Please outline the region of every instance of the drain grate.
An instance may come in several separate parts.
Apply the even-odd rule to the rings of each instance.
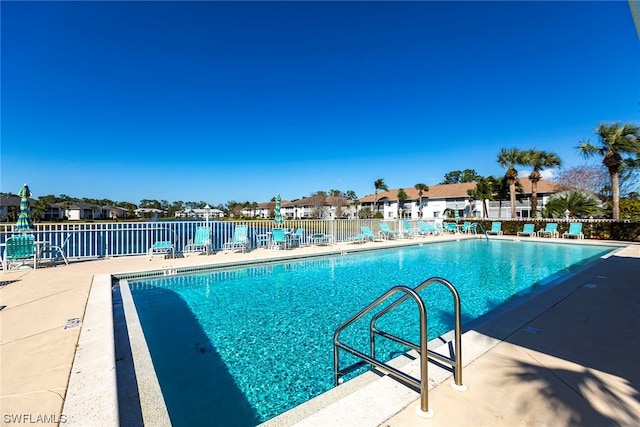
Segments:
[[[79,326],[80,322],[80,318],[72,318],[67,320],[63,328],[64,330],[69,329],[75,328]]]
[[[541,332],[541,330],[537,328],[529,326],[524,329],[524,330],[529,333],[536,334],[540,334]]]
[[[591,289],[597,288],[597,285],[595,284],[588,283],[590,284],[586,284],[582,287],[586,288]]]

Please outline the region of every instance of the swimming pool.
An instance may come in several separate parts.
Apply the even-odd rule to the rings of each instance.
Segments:
[[[458,242],[440,243],[305,260],[135,282],[130,285],[140,320],[173,425],[257,425],[333,387],[332,338],[337,326],[391,287],[400,284],[413,287],[431,276],[445,277],[456,286],[461,295],[463,319],[466,323],[487,313],[533,288],[542,286],[610,251],[612,247],[534,242],[465,240]],[[452,326],[450,297],[446,289],[433,286],[422,292],[429,311],[429,339],[449,331]],[[417,324],[417,318],[398,309],[398,314],[385,319],[384,329],[399,333],[404,326]],[[344,336],[357,347],[367,345],[368,330],[353,328]],[[399,349],[390,346],[384,349],[390,357]]]

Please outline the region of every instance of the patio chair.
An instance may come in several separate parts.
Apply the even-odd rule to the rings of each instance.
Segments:
[[[29,263],[33,262],[33,269],[37,268],[37,255],[36,247],[33,235],[17,235],[7,238],[5,250],[2,261],[3,273],[7,270],[10,270],[14,264],[19,264],[16,269]]]
[[[538,232],[538,236],[543,237],[555,237],[555,238],[559,237],[559,232],[557,231],[558,225],[557,223],[547,223],[545,229]]]
[[[524,224],[523,229],[522,231],[517,232],[517,236],[525,236],[532,237],[536,235],[535,228],[535,224]]]
[[[304,229],[302,228],[297,228],[295,232],[296,233],[291,233],[289,236],[289,246],[292,247],[300,247],[302,243],[303,245],[304,233]]]
[[[574,238],[582,239],[584,238],[584,234],[582,232],[583,223],[570,223],[569,226],[569,230],[563,233],[562,237],[565,238],[571,238],[576,237]]]
[[[68,233],[65,238],[61,245],[57,245],[47,244],[42,248],[40,255],[40,260],[47,258],[49,258],[54,265],[61,257],[67,266],[68,264],[68,260],[65,254],[65,249],[67,244],[71,237],[71,233]]]
[[[155,241],[148,251],[149,260],[151,260],[154,255],[161,254],[166,255],[170,253],[171,254],[171,258],[175,258],[175,247],[171,241]]]
[[[491,229],[486,231],[486,234],[497,235],[502,235],[503,233],[501,229],[501,222],[492,222]]]
[[[272,229],[270,249],[287,249],[288,247],[287,237],[284,229],[278,228],[274,228],[276,229]]]
[[[385,239],[391,239],[395,238],[399,236],[399,232],[394,230],[391,230],[388,223],[384,222],[380,222],[379,224],[380,230],[380,235]]]
[[[470,221],[466,221],[463,223],[462,230],[460,230],[464,233],[470,233],[473,231],[475,231],[475,228],[472,229],[472,224]]]
[[[226,242],[222,246],[222,250],[226,252],[227,251],[241,250],[243,254],[248,248],[249,241],[248,238],[248,225],[239,225],[235,227],[233,236],[231,240]]]
[[[378,240],[378,241],[382,240],[382,237],[373,233],[370,227],[366,226],[361,226],[361,232],[364,236],[366,240],[370,241],[374,241]]]
[[[205,252],[208,256],[211,252],[211,227],[201,226],[203,227],[197,227],[194,240],[185,246],[183,250],[184,253],[201,252]]]

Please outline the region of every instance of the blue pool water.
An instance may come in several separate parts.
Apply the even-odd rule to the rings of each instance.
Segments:
[[[612,247],[528,242],[466,240],[303,260],[135,282],[129,284],[173,425],[215,425],[251,426],[267,420],[333,387],[333,333],[339,325],[391,287],[397,285],[415,286],[430,277],[439,276],[453,282],[461,296],[463,323],[467,323],[517,297],[581,266],[610,251]],[[428,310],[430,340],[452,329],[453,322],[451,297],[446,287],[433,285],[421,293]],[[416,334],[418,322],[415,306],[408,304],[384,318],[383,328],[417,342]],[[364,350],[368,349],[368,319],[345,331],[343,341]],[[389,359],[401,349],[389,345],[383,348]],[[343,355],[345,365],[353,361]]]

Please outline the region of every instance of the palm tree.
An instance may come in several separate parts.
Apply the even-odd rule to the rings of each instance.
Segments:
[[[593,145],[588,141],[583,141],[579,144],[578,148],[582,155],[586,157],[590,157],[594,155],[599,155],[603,157],[602,163],[609,171],[611,182],[613,212],[612,216],[615,221],[619,219],[620,188],[619,181],[619,176],[622,165],[626,162],[622,155],[629,154],[636,157],[640,156],[640,127],[627,123],[623,125],[619,123],[608,124],[602,123],[594,130],[599,138],[599,145]]]
[[[598,215],[603,211],[602,207],[602,203],[594,194],[587,191],[579,190],[568,190],[551,195],[544,210],[544,217],[560,218],[564,217],[565,211],[569,211],[574,218],[585,218]]]
[[[378,179],[374,182],[375,194],[374,206],[376,211],[380,212],[379,211],[377,203],[377,196],[378,190],[381,190],[388,191],[388,186],[384,183],[384,179],[380,178],[381,179]]]
[[[530,149],[524,152],[524,162],[527,166],[531,166],[533,170],[529,176],[532,185],[531,196],[531,217],[537,217],[537,185],[541,178],[540,171],[546,168],[561,166],[561,160],[555,153],[551,152],[541,151],[533,149]]]
[[[502,149],[498,155],[498,163],[502,166],[507,168],[507,170],[504,177],[509,187],[511,210],[511,218],[516,219],[516,198],[515,196],[516,188],[515,188],[518,175],[515,165],[522,165],[524,152],[516,147],[508,149]]]
[[[414,187],[418,192],[420,206],[419,207],[419,217],[423,219],[423,193],[429,191],[429,187],[426,184],[420,183],[414,185]]]

